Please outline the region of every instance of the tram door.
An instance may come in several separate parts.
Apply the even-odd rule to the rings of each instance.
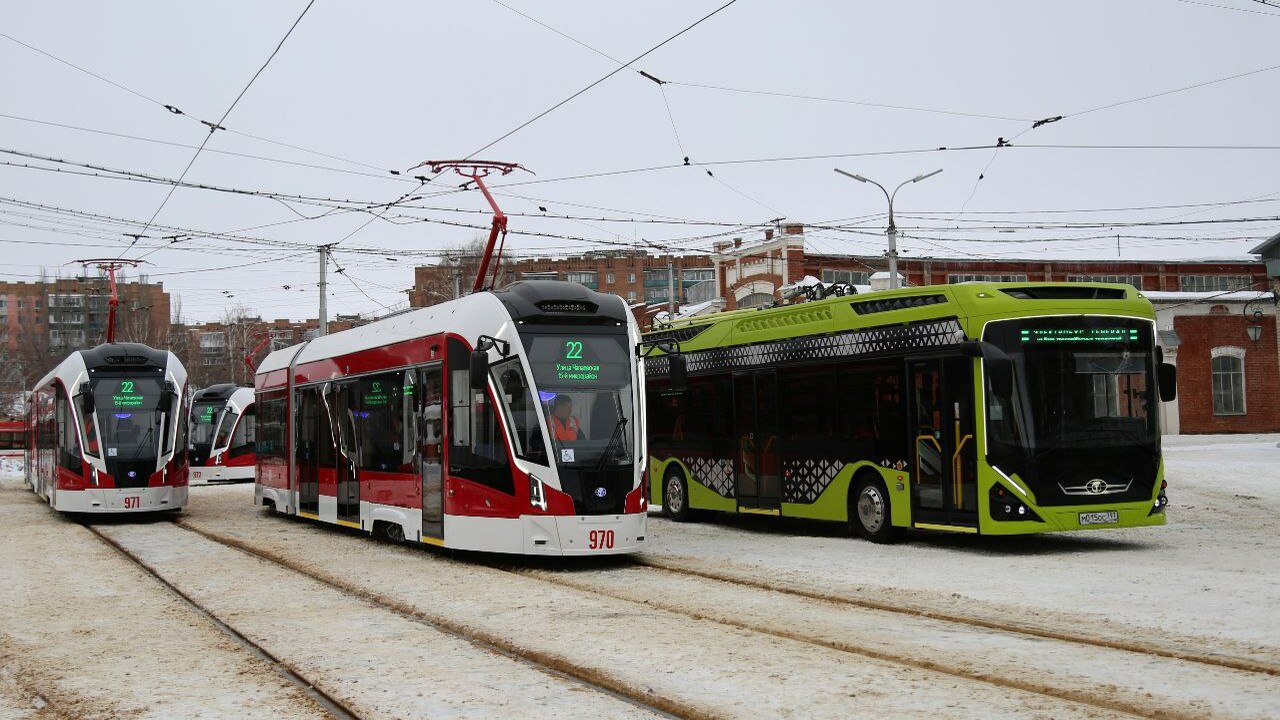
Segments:
[[[336,520],[354,523],[360,523],[360,493],[359,470],[362,458],[360,440],[355,430],[352,403],[355,390],[349,383],[337,388],[328,398],[333,415],[333,421],[337,430],[334,434],[338,444],[339,451],[336,458]]]
[[[775,372],[769,371],[734,374],[734,419],[736,493],[740,507],[770,510],[779,509],[781,500],[780,465],[778,451],[777,386]]]
[[[422,534],[424,538],[443,539],[443,515],[442,430],[443,389],[441,364],[437,363],[431,366],[418,369],[417,386],[419,394],[415,401],[419,450],[418,454],[422,488]]]
[[[911,481],[913,517],[917,522],[929,522],[963,526],[977,526],[976,448],[973,427],[973,360],[966,357],[908,360],[908,383],[911,394],[910,430],[912,438]]]
[[[297,390],[298,409],[297,416],[298,435],[295,452],[295,466],[297,471],[299,498],[299,512],[318,515],[321,450],[326,444],[331,448],[331,438],[328,434],[328,420],[318,388],[308,387]]]

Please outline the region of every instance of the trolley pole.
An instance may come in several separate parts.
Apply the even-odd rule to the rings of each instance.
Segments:
[[[327,285],[326,276],[328,257],[330,246],[322,245],[318,248],[319,256],[319,283],[318,336],[327,335]]]
[[[894,218],[893,203],[897,192],[906,184],[919,182],[942,172],[942,168],[929,173],[920,175],[902,182],[891,194],[882,184],[858,174],[847,172],[836,167],[834,171],[839,174],[864,183],[870,183],[881,189],[888,201],[888,224],[886,232],[887,240],[887,254],[890,277],[890,289],[896,289],[900,287],[897,265],[898,256],[896,240],[897,236],[897,230]]]

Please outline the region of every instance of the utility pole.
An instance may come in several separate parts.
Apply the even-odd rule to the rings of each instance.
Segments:
[[[668,276],[669,314],[668,321],[673,321],[676,316],[676,305],[674,273],[673,256],[668,253],[668,263],[667,261]]]
[[[328,323],[327,316],[327,287],[326,274],[330,245],[322,245],[318,248],[319,256],[319,281],[318,285],[319,291],[318,332],[318,336],[326,335]]]
[[[882,184],[858,174],[850,173],[835,167],[837,173],[864,183],[872,183],[882,190],[888,201],[888,225],[886,233],[888,250],[887,254],[890,274],[890,289],[896,289],[900,287],[897,265],[898,256],[896,240],[897,236],[897,230],[894,219],[893,202],[897,192],[906,184],[919,182],[942,172],[942,168],[901,182],[891,194]]]

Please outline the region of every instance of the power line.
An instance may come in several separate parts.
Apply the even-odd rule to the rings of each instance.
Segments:
[[[81,132],[187,149],[196,149],[200,146],[154,138],[110,131],[27,117],[0,113],[0,118]],[[376,173],[288,160],[279,158],[212,148],[205,148],[204,152],[243,158],[352,175],[404,182],[414,182],[410,179],[394,176],[384,173]]]
[[[176,106],[151,97],[135,89],[101,75],[5,33],[0,33],[0,36],[37,53],[152,104],[172,115],[188,118],[207,127],[212,127],[212,123],[198,118],[185,112]],[[305,147],[252,134],[232,128],[221,126],[223,131],[266,143],[288,148],[302,152],[394,175],[399,173],[376,165],[331,154]]]
[[[155,220],[176,191],[215,132],[222,127],[222,124],[278,53],[284,44],[313,5],[316,0],[308,0],[307,4],[263,64],[255,73],[228,107],[217,122],[209,126],[209,131],[178,178],[177,183],[171,186],[164,199],[140,232],[145,233],[147,229]],[[143,254],[139,259],[157,251],[158,248]],[[127,250],[121,253],[122,257]]]
[[[1194,89],[1280,69],[1280,65],[1275,65],[1202,82],[1177,88],[1099,106],[1067,114],[1063,117],[1077,117],[1095,112],[1183,92]]]
[[[627,62],[533,117],[466,156],[469,159],[490,148],[525,128],[598,85],[689,31],[703,22],[724,10],[737,2],[737,0],[729,0],[721,6]]]
[[[670,80],[665,83],[676,86],[725,92],[840,104],[845,104],[875,108],[936,114],[971,118],[1032,123],[1034,119],[933,108],[893,104],[846,98],[838,98],[776,91],[729,87],[717,85]]]

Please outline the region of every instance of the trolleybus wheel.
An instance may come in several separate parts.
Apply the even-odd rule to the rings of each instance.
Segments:
[[[680,470],[673,467],[667,471],[664,481],[663,500],[663,509],[665,514],[673,520],[682,522],[688,520],[690,516],[687,485]]]
[[[866,473],[855,479],[854,491],[850,496],[849,518],[850,524],[858,535],[873,542],[886,543],[893,541],[896,535],[896,531],[891,522],[891,503],[884,484],[879,477]]]

